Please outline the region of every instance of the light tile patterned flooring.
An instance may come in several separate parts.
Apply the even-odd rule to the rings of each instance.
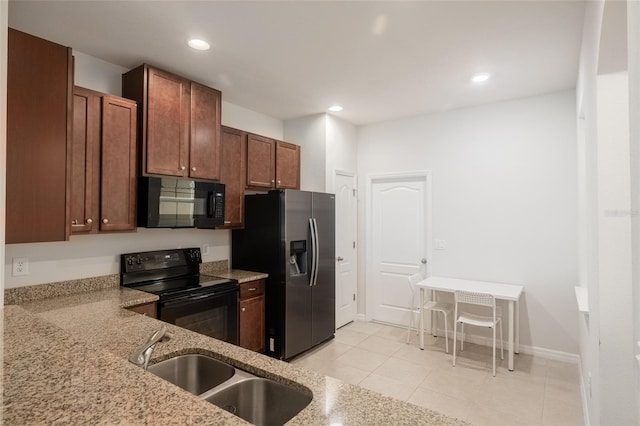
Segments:
[[[496,378],[491,373],[491,348],[467,343],[457,359],[456,367],[452,366],[451,353],[445,354],[444,339],[425,335],[425,351],[419,350],[419,337],[413,331],[409,344],[406,343],[407,329],[368,322],[356,321],[338,330],[334,339],[294,359],[292,363],[380,393],[452,416],[476,425],[583,425],[578,365],[521,354],[515,356],[515,372],[508,372],[506,350],[504,362],[500,360],[498,347]]]

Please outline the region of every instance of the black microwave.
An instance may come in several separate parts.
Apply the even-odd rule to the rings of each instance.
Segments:
[[[139,177],[138,182],[138,226],[150,228],[213,228],[224,225],[225,185],[220,183],[195,181],[187,179],[164,177]]]

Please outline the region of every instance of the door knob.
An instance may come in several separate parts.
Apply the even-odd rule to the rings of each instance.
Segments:
[[[337,258],[337,262],[338,260],[339,262],[345,260],[340,256],[338,256]]]
[[[424,258],[422,258],[421,261],[422,264],[426,264],[427,262],[428,261]]]
[[[106,217],[105,220],[104,218],[102,222],[105,224],[108,224],[109,222],[109,221]]]
[[[86,221],[87,224],[92,224],[92,219],[90,218],[89,217]]]

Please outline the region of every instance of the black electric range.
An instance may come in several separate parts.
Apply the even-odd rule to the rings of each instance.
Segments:
[[[199,267],[202,262],[200,248],[187,248],[122,254],[120,280],[122,286],[158,295],[159,299],[157,317],[161,320],[232,343],[238,344],[238,306],[239,286],[236,280],[201,274],[199,272]]]

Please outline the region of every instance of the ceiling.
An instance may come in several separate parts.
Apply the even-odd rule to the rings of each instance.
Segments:
[[[575,88],[585,5],[584,0],[508,1],[263,1],[52,1],[10,0],[9,5],[9,26],[56,42],[129,69],[146,62],[219,89],[225,101],[284,120],[327,111],[329,105],[340,104],[345,109],[336,115],[357,125]],[[186,46],[186,40],[193,37],[205,39],[212,45],[209,51],[195,51]],[[476,72],[489,72],[493,77],[483,85],[473,85],[469,79]]]

